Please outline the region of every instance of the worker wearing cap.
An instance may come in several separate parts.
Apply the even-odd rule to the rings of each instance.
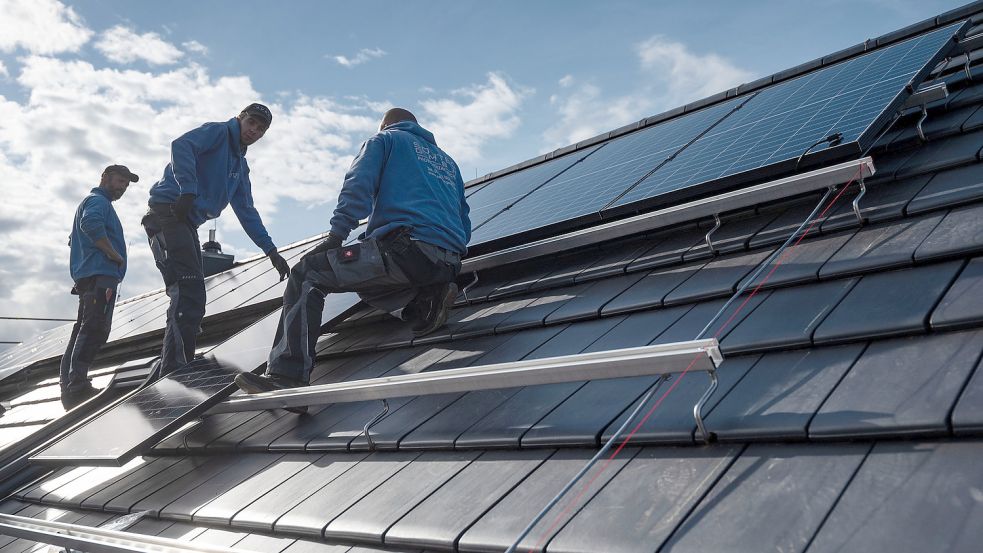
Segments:
[[[454,160],[438,147],[432,134],[419,125],[411,112],[396,107],[384,115],[379,132],[365,142],[346,175],[326,239],[294,265],[284,295],[281,317],[265,375],[243,373],[236,376],[236,383],[249,394],[308,384],[315,356],[314,347],[318,338],[325,293],[356,291],[367,303],[405,319],[415,337],[427,335],[442,326],[458,291],[455,281],[472,232],[461,173]],[[360,242],[342,247],[349,234],[365,216],[369,221]],[[291,408],[302,413],[305,408]]]
[[[197,229],[203,222],[217,218],[230,203],[246,234],[270,259],[283,280],[289,273],[289,266],[277,250],[254,206],[248,167],[245,157],[248,148],[264,136],[272,121],[272,114],[266,106],[256,103],[248,106],[236,117],[224,122],[210,122],[188,132],[171,143],[171,161],[166,165],[162,178],[150,188],[149,211],[142,221],[158,268],[161,272],[170,301],[162,350],[161,373],[168,374],[193,359],[201,320],[204,316],[206,300],[199,239]]]
[[[118,287],[126,272],[126,249],[122,226],[112,204],[123,196],[130,182],[137,182],[140,178],[123,165],[109,165],[102,173],[99,186],[92,189],[77,208],[69,241],[70,249],[70,271],[74,284],[72,292],[80,297],[76,323],[73,327],[67,348],[60,365],[60,383],[62,402],[67,410],[96,394],[87,375],[98,351],[105,343],[109,336]]]

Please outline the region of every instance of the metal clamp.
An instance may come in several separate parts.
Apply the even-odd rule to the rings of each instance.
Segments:
[[[363,430],[362,432],[366,439],[370,451],[375,450],[375,443],[371,436],[370,429],[388,414],[390,408],[387,400],[382,398],[383,410],[376,415],[363,426]]]
[[[712,369],[707,371],[710,378],[710,385],[698,402],[694,405],[693,412],[698,430],[702,436],[705,443],[710,443],[711,437],[705,426],[703,418],[703,409],[709,399],[717,389],[718,383],[717,371]]]
[[[712,235],[720,228],[722,224],[721,219],[719,213],[715,213],[714,216],[715,222],[715,226],[706,233],[705,237],[705,241],[708,247],[710,253],[712,256],[715,252],[712,240]]]
[[[861,212],[859,204],[860,200],[865,196],[866,190],[865,182],[862,177],[859,181],[860,191],[857,196],[853,199],[852,204],[852,208],[855,215],[860,225],[863,225],[864,221]]]

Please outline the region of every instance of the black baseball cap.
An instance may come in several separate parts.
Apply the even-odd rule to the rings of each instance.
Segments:
[[[103,174],[104,175],[108,173],[113,173],[121,175],[127,178],[131,182],[139,182],[139,176],[133,173],[124,165],[109,165],[104,169]]]
[[[269,126],[272,121],[272,114],[268,107],[259,103],[252,103],[241,111],[243,112],[252,115],[264,121]]]

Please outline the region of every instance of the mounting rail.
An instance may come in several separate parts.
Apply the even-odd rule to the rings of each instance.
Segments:
[[[0,514],[0,534],[17,537],[65,548],[90,553],[243,553],[242,549],[232,549],[200,544],[193,544],[179,540],[86,526],[35,519],[13,515]]]
[[[254,394],[234,396],[212,407],[208,412],[213,414],[339,403],[485,390],[580,381],[643,376],[667,375],[689,371],[708,372],[712,378],[723,359],[717,340],[712,338],[691,341],[496,364],[319,385]]]
[[[823,189],[872,176],[875,170],[872,158],[865,157],[858,159],[761,184],[596,226],[467,259],[462,262],[462,272],[472,272],[517,262],[658,229],[665,228],[706,217],[714,217],[725,211],[732,211]]]

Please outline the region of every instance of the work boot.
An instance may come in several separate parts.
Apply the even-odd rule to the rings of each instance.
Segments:
[[[433,287],[413,300],[412,313],[412,323],[411,327],[414,337],[421,337],[430,334],[443,326],[447,319],[449,309],[453,304],[458,294],[458,286],[453,282]]]
[[[99,393],[99,390],[93,387],[90,381],[86,380],[84,384],[71,388],[62,390],[61,395],[61,401],[65,410],[69,411],[75,407],[87,401]]]
[[[277,375],[258,375],[253,373],[245,372],[237,375],[234,380],[235,384],[243,391],[248,394],[254,394],[278,390],[295,388],[305,386],[305,384],[298,381]],[[306,414],[308,410],[307,406],[286,407],[285,410],[298,414]]]

